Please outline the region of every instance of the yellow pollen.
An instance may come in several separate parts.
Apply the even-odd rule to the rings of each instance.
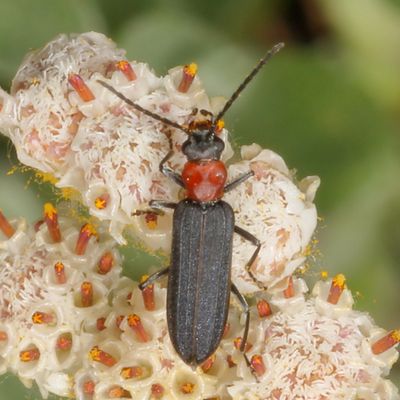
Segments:
[[[37,171],[35,171],[35,174],[36,178],[40,179],[44,182],[48,182],[54,185],[55,184],[58,182],[58,179],[53,175],[49,173]]]
[[[97,231],[95,230],[94,226],[89,223],[88,223],[83,227],[82,232],[88,233],[86,234],[90,235],[94,235],[93,236],[97,235]]]
[[[184,72],[191,76],[195,76],[197,72],[198,67],[196,63],[192,63],[188,65],[185,65],[184,70]]]
[[[90,358],[94,361],[100,361],[100,358],[101,352],[98,346],[95,346],[90,350],[89,354]]]
[[[332,282],[334,286],[336,286],[340,288],[344,288],[345,286],[346,279],[344,275],[342,274],[338,274],[333,278],[333,282]]]
[[[50,203],[45,203],[44,208],[44,213],[48,218],[53,219],[57,212],[54,206]]]
[[[195,385],[193,383],[187,382],[189,383],[186,383],[181,386],[181,390],[184,394],[188,394],[193,393]]]
[[[224,121],[220,119],[220,120],[217,121],[216,125],[216,129],[217,131],[221,131],[223,129],[225,125]]]
[[[128,322],[130,326],[137,326],[140,322],[140,317],[135,314],[128,316]]]
[[[36,77],[33,77],[31,80],[31,84],[33,85],[37,85],[40,84],[40,80]]]
[[[102,210],[100,209],[104,209],[107,205],[107,201],[104,198],[100,197],[97,197],[95,200],[95,204],[96,208]]]
[[[324,270],[320,272],[320,275],[321,279],[325,279],[324,280],[328,278],[328,271]]]
[[[145,274],[140,278],[140,283],[142,283],[146,281],[149,277],[149,275]]]
[[[394,341],[399,342],[400,342],[400,330],[393,330],[395,331],[391,332],[390,336],[392,337]]]

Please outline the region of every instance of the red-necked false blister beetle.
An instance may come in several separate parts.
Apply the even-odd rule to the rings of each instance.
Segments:
[[[278,43],[265,55],[232,95],[218,115],[206,124],[194,125],[193,129],[187,128],[145,109],[128,99],[105,82],[98,81],[104,86],[135,109],[165,124],[181,130],[188,134],[188,139],[182,144],[182,152],[188,158],[181,174],[170,169],[166,164],[173,154],[172,149],[160,163],[160,171],[186,190],[186,198],[178,203],[154,200],[149,203],[152,208],[170,208],[174,209],[173,220],[172,245],[170,266],[152,275],[138,286],[143,289],[168,272],[167,309],[167,319],[170,338],[175,350],[184,362],[192,366],[198,366],[215,352],[222,338],[228,314],[231,291],[236,295],[243,308],[246,318],[244,332],[240,350],[244,352],[249,329],[249,308],[245,298],[231,281],[231,270],[233,234],[237,233],[255,245],[255,250],[246,267],[248,272],[260,249],[260,241],[250,233],[235,225],[234,213],[232,207],[222,200],[223,195],[254,175],[251,170],[226,185],[227,170],[220,158],[224,148],[224,143],[216,134],[217,124],[242,91],[267,61],[283,47],[283,43]]]

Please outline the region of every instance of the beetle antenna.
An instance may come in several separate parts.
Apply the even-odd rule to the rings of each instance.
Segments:
[[[184,132],[189,135],[192,133],[187,129],[181,125],[167,118],[161,116],[146,109],[129,99],[110,85],[102,80],[97,80],[97,82],[110,91],[126,103],[140,112],[156,120],[172,127],[180,130]]]
[[[213,122],[212,129],[213,131],[215,128],[217,123],[223,116],[232,105],[237,98],[238,98],[240,94],[266,63],[278,52],[284,47],[284,43],[281,42],[273,46],[258,63],[243,81],[225,104],[224,107],[215,118]]]

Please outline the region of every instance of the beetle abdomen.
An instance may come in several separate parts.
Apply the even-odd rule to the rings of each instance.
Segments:
[[[230,274],[232,251],[232,242],[234,226],[234,216],[232,208],[226,202],[220,201],[213,204],[201,204],[187,200],[182,200],[175,209],[173,224],[173,238],[171,260],[168,282],[167,316],[170,338],[177,352],[186,363],[194,365],[199,364],[209,357],[217,348],[222,337],[227,317],[231,287]]]

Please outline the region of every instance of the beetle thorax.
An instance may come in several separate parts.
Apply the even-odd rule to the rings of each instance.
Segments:
[[[210,202],[218,200],[222,197],[227,176],[227,171],[223,162],[219,160],[196,160],[194,161],[189,161],[185,163],[182,173],[183,182],[187,191],[187,198],[199,202]]]

